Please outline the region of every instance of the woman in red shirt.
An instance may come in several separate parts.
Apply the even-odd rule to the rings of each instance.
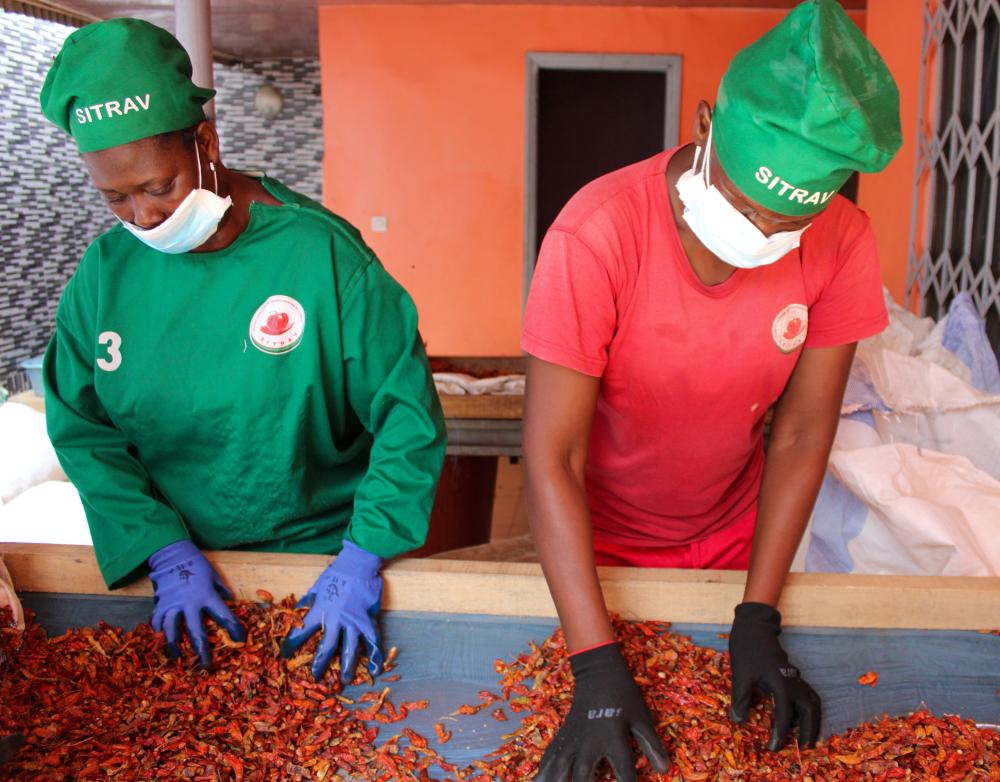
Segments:
[[[577,687],[567,720],[543,758],[537,781],[589,780],[602,756],[609,759],[620,782],[636,778],[628,738],[633,733],[654,767],[665,772],[668,761],[645,703],[614,641],[594,565],[749,569],[743,604],[737,605],[730,639],[733,720],[746,720],[753,687],[774,696],[775,712],[769,747],[778,750],[794,725],[803,744],[814,743],[820,731],[821,701],[781,648],[778,599],[822,481],[857,340],[876,334],[887,325],[874,238],[866,214],[836,193],[853,171],[878,171],[887,164],[901,145],[897,89],[881,58],[834,0],[806,0],[770,32],[735,57],[722,81],[714,108],[699,103],[693,143],[604,176],[582,189],[561,212],[543,242],[528,304],[521,347],[529,354],[524,429],[527,493],[536,545],[566,636]],[[765,413],[776,404],[766,458],[762,438]]]

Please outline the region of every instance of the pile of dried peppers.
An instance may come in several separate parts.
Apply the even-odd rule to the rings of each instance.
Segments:
[[[794,742],[778,753],[766,752],[770,723],[770,707],[761,702],[754,706],[747,724],[735,725],[727,717],[730,700],[729,654],[692,644],[689,638],[668,633],[668,623],[652,622],[626,623],[615,619],[614,624],[624,655],[658,721],[658,727],[674,766],[666,776],[653,772],[641,758],[639,780],[741,780],[745,782],[882,782],[899,779],[917,782],[1000,781],[1000,733],[977,728],[976,723],[953,716],[937,717],[925,711],[861,725],[845,733],[832,736],[815,749],[799,751]],[[572,678],[560,630],[511,664],[496,661],[503,696],[512,696],[511,709],[527,712],[520,727],[489,764],[490,774],[503,781],[528,779],[572,701]],[[615,778],[606,770],[603,779]]]
[[[246,782],[353,779],[375,782],[439,779],[514,782],[528,780],[571,703],[571,676],[560,632],[509,663],[497,660],[498,692],[481,691],[479,702],[459,708],[459,715],[489,709],[494,719],[507,720],[504,708],[521,714],[521,723],[496,752],[462,770],[448,763],[437,751],[452,735],[441,722],[429,738],[397,725],[410,711],[429,708],[428,700],[395,704],[389,695],[397,675],[389,673],[373,683],[359,665],[359,680],[375,685],[355,702],[341,695],[336,665],[319,684],[310,679],[308,648],[289,661],[278,658],[278,644],[301,614],[288,599],[277,604],[238,603],[234,611],[249,630],[246,644],[231,644],[224,635],[213,635],[214,669],[206,672],[163,656],[163,641],[145,623],[129,633],[106,625],[79,629],[51,639],[33,622],[24,633],[0,629],[0,733],[23,732],[28,741],[12,762],[0,769],[0,780],[65,781],[205,780]],[[837,780],[950,782],[1000,779],[1000,736],[956,717],[936,717],[925,712],[863,725],[808,751],[791,746],[777,754],[764,751],[770,713],[761,705],[754,708],[748,725],[734,726],[728,719],[728,656],[668,633],[666,623],[614,621],[626,657],[654,711],[675,766],[662,778],[640,762],[640,779],[831,782]]]

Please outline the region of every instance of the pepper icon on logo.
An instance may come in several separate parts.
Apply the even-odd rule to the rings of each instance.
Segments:
[[[272,312],[268,317],[265,325],[261,327],[261,331],[266,334],[274,336],[278,336],[288,331],[291,327],[291,322],[289,316],[284,312]]]
[[[772,337],[777,347],[784,353],[788,354],[803,344],[807,336],[808,328],[808,310],[804,305],[797,303],[786,305],[775,318],[772,324]]]
[[[250,338],[254,346],[263,352],[271,354],[279,354],[289,352],[299,345],[303,336],[306,317],[302,305],[293,298],[283,295],[272,295],[260,305],[251,320],[249,332]]]

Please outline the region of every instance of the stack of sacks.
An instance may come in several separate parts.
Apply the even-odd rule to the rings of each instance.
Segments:
[[[1000,387],[1000,369],[970,296],[962,294],[954,300],[945,319],[938,323],[912,315],[888,300],[891,323],[885,332],[860,344],[844,401],[844,414],[831,455],[830,466],[798,559],[810,571],[943,575],[1000,575]]]
[[[0,404],[0,542],[54,543],[91,545],[91,539],[82,504],[75,488],[67,482],[47,435],[44,415],[23,404],[8,402]]]
[[[503,395],[523,395],[525,386],[525,374],[502,375],[494,377],[478,378],[464,373],[436,372],[433,376],[437,393],[452,395],[482,395],[486,394]]]

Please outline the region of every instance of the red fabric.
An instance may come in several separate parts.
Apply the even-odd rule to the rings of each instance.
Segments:
[[[876,248],[867,215],[838,195],[804,234],[801,247],[771,265],[753,270],[737,269],[725,283],[707,287],[696,276],[681,246],[669,201],[665,172],[672,150],[595,180],[570,200],[543,240],[526,311],[522,347],[531,355],[602,379],[588,453],[587,484],[595,539],[618,545],[681,546],[731,526],[756,504],[763,467],[762,434],[764,414],[782,393],[802,348],[847,344],[880,332],[888,323],[882,296]]]
[[[756,506],[733,524],[711,535],[691,543],[677,546],[630,546],[611,542],[605,539],[595,541],[595,564],[610,566],[699,569],[748,570],[752,540],[756,521]]]
[[[575,650],[568,653],[570,657],[598,648],[609,645],[615,644],[618,642],[614,640],[611,640],[599,643],[588,646],[581,649]]]

